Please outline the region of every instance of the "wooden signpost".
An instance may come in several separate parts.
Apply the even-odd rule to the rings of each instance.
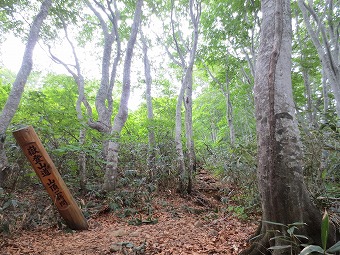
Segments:
[[[88,230],[88,224],[80,209],[76,203],[69,190],[64,182],[55,166],[42,144],[39,138],[31,125],[14,131],[13,134],[18,144],[19,144],[25,155],[30,162],[32,166],[57,208],[60,214],[71,229],[78,230]]]

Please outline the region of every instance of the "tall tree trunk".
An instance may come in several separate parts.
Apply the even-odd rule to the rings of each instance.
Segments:
[[[233,115],[233,111],[232,104],[230,96],[230,81],[228,73],[228,70],[226,70],[225,82],[225,86],[224,88],[221,84],[220,86],[226,100],[226,107],[227,111],[226,116],[228,123],[229,128],[230,142],[231,146],[234,146],[235,144],[235,139],[236,141],[234,126]],[[228,62],[229,54],[227,56],[226,63],[228,66]]]
[[[156,154],[155,147],[155,136],[153,118],[154,118],[151,92],[152,80],[150,66],[150,62],[148,56],[148,48],[146,40],[141,30],[141,39],[143,47],[143,51],[144,59],[143,57],[144,67],[146,87],[146,99],[147,107],[148,129],[148,166],[149,176],[152,181],[154,175],[155,161]]]
[[[195,153],[194,149],[193,130],[192,109],[192,83],[193,83],[192,79],[192,66],[191,66],[187,69],[191,69],[191,70],[188,70],[185,79],[186,88],[185,99],[184,106],[185,104],[185,117],[186,139],[186,145],[188,152],[187,151],[188,159],[188,168],[187,179],[188,177],[187,192],[190,194],[192,190],[192,175],[195,169]]]
[[[81,71],[81,69],[77,53],[75,48],[72,42],[69,37],[66,23],[64,21],[61,17],[60,20],[63,26],[66,38],[71,47],[73,56],[75,63],[74,65],[67,64],[59,58],[52,53],[50,47],[49,50],[52,59],[57,63],[63,65],[66,70],[71,74],[77,85],[78,92],[78,96],[77,100],[76,105],[77,118],[81,125],[79,132],[79,145],[80,149],[78,157],[78,168],[80,189],[84,192],[86,192],[87,177],[86,168],[86,154],[83,148],[85,144],[86,140],[86,131],[85,124],[86,126],[86,121],[83,115],[82,109],[82,105],[84,105],[88,118],[91,123],[93,118],[92,113],[92,109],[86,98],[85,93],[85,81]]]
[[[0,187],[2,183],[4,175],[3,171],[8,168],[8,164],[7,157],[5,151],[4,145],[5,139],[5,134],[8,127],[13,117],[16,112],[18,107],[29,75],[32,69],[33,62],[32,58],[34,49],[37,42],[39,38],[39,34],[43,23],[47,16],[50,9],[52,5],[52,0],[45,0],[42,4],[38,14],[34,19],[29,33],[26,45],[22,62],[20,69],[12,86],[11,91],[4,107],[0,114]]]
[[[330,103],[329,98],[329,90],[327,80],[323,69],[322,74],[322,80],[323,96],[324,100],[323,105],[323,112],[322,121],[321,119],[322,124],[327,125],[329,120],[327,119],[330,118],[326,115],[328,115],[329,103]],[[329,162],[329,152],[328,150],[323,148],[321,152],[320,167],[319,166],[318,180],[322,180],[322,175],[324,171],[327,171]],[[326,135],[325,131],[323,135]]]
[[[230,144],[233,146],[235,143],[236,138],[234,126],[233,115],[233,111],[232,104],[230,96],[230,80],[228,75],[228,71],[226,70],[225,80],[225,84],[221,83],[211,72],[207,66],[205,66],[205,68],[209,74],[212,79],[218,84],[222,93],[225,98],[226,106],[226,119],[228,123],[229,128]],[[217,136],[213,134],[214,129],[212,129],[212,140],[215,141]],[[226,63],[228,66],[228,62],[227,60]],[[228,60],[228,56],[227,59]]]
[[[78,159],[78,164],[79,180],[80,188],[84,194],[87,189],[86,186],[87,185],[87,181],[86,162],[86,154],[83,148],[85,144],[86,138],[86,129],[83,127],[82,126],[79,132],[79,145],[80,149]]]
[[[187,192],[191,194],[192,188],[192,178],[193,173],[196,169],[196,158],[194,146],[193,133],[192,107],[192,101],[193,79],[193,68],[195,61],[198,42],[199,31],[199,27],[201,11],[201,3],[198,1],[190,0],[189,7],[190,13],[191,22],[194,28],[193,32],[193,36],[192,47],[190,51],[190,57],[188,65],[186,69],[184,81],[185,87],[185,103],[184,101],[185,109],[185,119],[186,135],[188,155],[188,179]]]
[[[258,169],[257,173],[263,213],[262,217],[263,221],[260,230],[261,235],[254,239],[254,244],[241,254],[272,254],[268,249],[271,246],[290,244],[289,242],[285,243],[282,239],[272,237],[281,233],[286,234],[287,229],[277,225],[267,223],[267,221],[285,224],[290,224],[296,222],[303,222],[307,224],[301,227],[296,233],[303,234],[311,238],[315,242],[320,244],[321,221],[321,213],[312,202],[304,183],[301,158],[302,154],[299,133],[293,100],[291,78],[291,48],[292,38],[290,0],[261,0],[263,17],[261,31],[261,39],[255,75],[255,85],[254,89],[255,99],[258,142]],[[273,254],[291,254],[290,249],[273,250]],[[330,240],[334,241],[334,236]]]
[[[324,71],[327,78],[332,89],[336,103],[336,110],[338,119],[340,120],[340,83],[339,52],[339,37],[338,28],[333,28],[333,17],[334,13],[333,6],[330,1],[325,1],[325,7],[327,15],[327,21],[328,29],[324,24],[311,5],[312,1],[310,1],[307,3],[303,0],[298,0],[298,4],[301,11],[302,11],[303,17],[307,30],[316,49]],[[312,17],[317,25],[314,29],[310,20]]]
[[[113,190],[116,188],[118,172],[118,164],[119,142],[121,131],[127,119],[128,115],[128,102],[130,94],[131,82],[131,66],[133,54],[133,51],[141,19],[143,0],[137,0],[136,7],[133,22],[131,30],[131,34],[127,46],[126,53],[124,63],[123,84],[123,88],[121,96],[120,104],[117,115],[115,116],[113,126],[111,130],[111,135],[113,139],[110,140],[108,146],[107,162],[104,179],[104,183],[103,188],[108,191]]]
[[[305,95],[307,99],[307,116],[308,116],[307,120],[309,124],[310,128],[312,126],[315,126],[315,121],[313,113],[312,102],[312,92],[311,85],[309,79],[309,75],[308,71],[304,68],[302,71],[304,83],[305,89]]]
[[[112,117],[113,105],[112,92],[116,77],[116,73],[119,62],[121,58],[121,43],[118,31],[118,19],[120,15],[115,2],[113,4],[115,11],[110,7],[111,3],[107,2],[109,6],[107,7],[110,11],[110,26],[107,25],[101,13],[93,6],[89,0],[85,0],[87,5],[96,16],[98,18],[104,37],[104,44],[101,68],[101,77],[100,86],[97,92],[95,103],[98,114],[98,120],[94,121],[90,120],[88,124],[92,128],[97,130],[103,134],[107,135],[110,134],[112,127],[111,121]],[[108,150],[107,149],[109,141],[103,141],[103,153],[106,160]],[[116,44],[116,54],[113,62],[111,66],[112,49],[114,41]],[[105,10],[104,5],[97,1],[94,2],[100,9]]]
[[[323,119],[324,123],[327,123],[328,121],[328,116],[327,116],[329,108],[330,103],[329,94],[329,90],[327,80],[324,69],[322,71],[322,88],[324,101],[323,104]]]
[[[229,83],[226,83],[226,97],[227,115],[227,119],[229,128],[230,142],[231,146],[233,146],[235,145],[236,137],[235,133],[234,124],[233,112],[232,103],[230,98],[230,94]]]
[[[189,5],[190,19],[194,29],[192,35],[191,49],[189,49],[181,36],[175,31],[174,12],[174,1],[171,1],[172,6],[171,13],[171,17],[172,36],[175,43],[177,56],[178,54],[179,61],[177,61],[176,57],[167,50],[170,57],[174,62],[182,68],[183,74],[181,87],[176,107],[175,143],[177,155],[177,163],[179,179],[178,191],[182,193],[186,192],[190,193],[192,189],[192,174],[195,168],[195,156],[192,123],[192,97],[193,75],[193,70],[196,54],[198,41],[200,17],[201,13],[201,3],[194,0],[190,0]],[[188,165],[188,169],[185,168],[185,163],[184,158],[183,147],[181,139],[182,126],[181,112],[183,102],[185,107],[185,124],[187,145]],[[180,40],[181,44],[179,44],[178,39]]]
[[[178,192],[182,193],[185,191],[186,175],[186,171],[184,157],[182,141],[182,107],[185,88],[183,84],[182,82],[182,84],[179,95],[178,96],[176,107],[175,124],[175,145],[177,157],[176,161],[177,165],[178,179],[179,177],[178,184],[178,189],[177,187]]]
[[[308,69],[302,66],[301,65],[303,79],[305,88],[305,95],[307,99],[307,121],[309,125],[309,127],[314,126],[316,126],[316,121],[314,117],[312,106],[312,93]],[[305,54],[304,56],[303,51],[306,47],[304,43],[302,41],[300,36],[300,32],[299,21],[297,21],[296,24],[296,31],[298,42],[298,44],[300,48],[300,52],[301,56],[300,57],[302,63],[306,60]],[[298,17],[297,10],[296,12],[296,16]]]

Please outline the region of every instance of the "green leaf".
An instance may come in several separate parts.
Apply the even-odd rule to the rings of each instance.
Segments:
[[[299,239],[299,238],[308,240],[309,238],[307,236],[303,235],[294,235],[295,237]]]
[[[324,253],[324,250],[319,246],[314,245],[310,245],[306,247],[300,252],[300,254],[298,255],[307,255],[312,253],[315,252],[322,254]]]
[[[268,249],[273,250],[277,250],[290,248],[293,246],[289,245],[279,245],[277,246],[273,246],[268,248]]]
[[[325,251],[328,253],[335,253],[339,251],[340,251],[340,241],[338,242],[332,246],[328,249]]]
[[[268,221],[264,220],[261,222],[267,223],[273,225],[275,225],[287,227],[286,225],[281,223]]]
[[[299,229],[295,226],[293,226],[289,228],[288,227],[287,232],[289,235],[293,235],[295,230],[295,229]]]
[[[327,246],[328,233],[329,229],[329,216],[326,210],[325,210],[324,214],[322,218],[321,231],[321,238],[323,250],[326,250]]]
[[[288,226],[299,226],[308,225],[306,223],[302,222],[295,222],[291,224],[288,224]]]

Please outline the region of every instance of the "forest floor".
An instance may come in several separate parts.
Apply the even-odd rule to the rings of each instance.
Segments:
[[[170,191],[153,198],[153,215],[138,214],[133,217],[120,218],[114,213],[103,210],[98,214],[88,219],[89,231],[68,231],[55,227],[40,227],[33,230],[26,230],[7,237],[3,237],[0,241],[0,255],[7,255],[25,254],[58,255],[70,254],[74,255],[97,254],[103,255],[110,254],[127,254],[131,255],[144,254],[172,254],[176,255],[205,254],[216,255],[223,254],[230,255],[237,254],[248,245],[247,240],[256,230],[258,218],[257,216],[241,220],[231,211],[220,209],[226,208],[226,204],[221,202],[221,190],[226,187],[205,171],[201,171],[198,175],[193,194],[183,197]],[[131,224],[132,221],[139,224]]]

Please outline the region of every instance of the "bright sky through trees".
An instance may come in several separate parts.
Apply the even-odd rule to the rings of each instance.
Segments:
[[[20,67],[25,46],[20,39],[11,34],[9,34],[5,40],[0,44],[0,65],[1,65],[17,74]],[[52,73],[69,75],[62,65],[58,65],[49,58],[47,49],[41,43],[36,46],[33,56],[33,71],[41,71],[43,75],[52,72]],[[82,54],[83,61],[85,61],[91,65],[83,65],[88,79],[100,79],[100,70],[98,62],[92,51],[86,47],[84,51],[88,50],[87,52]],[[136,88],[132,90],[132,100],[129,101],[129,108],[132,110],[136,110],[142,101],[142,93],[144,92],[144,88]],[[63,45],[52,49],[53,53],[67,62],[72,63],[72,59],[69,46],[67,45]]]

